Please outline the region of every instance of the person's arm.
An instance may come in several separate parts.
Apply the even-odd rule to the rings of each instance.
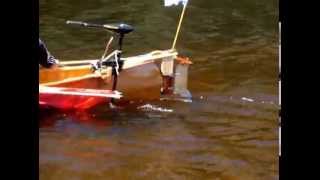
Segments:
[[[60,61],[54,58],[56,57],[53,57],[48,51],[48,61],[47,59],[49,66],[50,64],[50,68],[54,68],[58,67],[59,62]]]
[[[40,50],[39,55],[40,55],[39,58],[39,64],[44,67],[47,68],[51,68],[56,67],[59,63],[59,61],[53,57],[47,49],[44,43],[39,39],[39,52]]]

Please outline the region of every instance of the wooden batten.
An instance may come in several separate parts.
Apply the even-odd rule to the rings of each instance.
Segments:
[[[125,58],[122,59],[125,61],[123,68],[124,69],[128,69],[137,66],[142,65],[147,63],[151,63],[157,60],[161,60],[167,58],[175,58],[178,54],[176,51],[172,50],[162,50],[164,51],[157,50],[159,51],[154,51],[146,54],[144,55],[136,56]]]
[[[72,66],[85,65],[89,65],[93,63],[95,63],[99,61],[98,59],[94,59],[90,60],[80,60],[64,61],[60,62],[59,65],[61,67],[68,66]]]
[[[156,50],[158,51],[153,51],[149,53],[142,55],[134,56],[125,58],[121,58],[125,61],[123,68],[124,69],[126,69],[140,65],[147,64],[145,63],[150,63],[156,60],[160,60],[166,58],[174,58],[179,54],[174,50]],[[82,60],[68,61],[64,61],[60,62],[60,66],[61,68],[65,67],[76,66],[85,65],[89,65],[95,63],[99,61],[98,59],[94,59],[90,60]]]
[[[77,77],[70,77],[62,80],[46,82],[47,83],[42,83],[39,85],[46,86],[58,86],[64,84],[73,83],[79,81],[88,80],[96,78],[100,78],[100,75],[94,74],[90,74],[86,75]]]

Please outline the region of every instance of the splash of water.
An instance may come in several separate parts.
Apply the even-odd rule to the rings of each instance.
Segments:
[[[154,105],[149,104],[145,104],[145,105],[140,106],[136,109],[140,109],[144,111],[150,111],[165,112],[170,112],[170,113],[174,111],[171,109],[169,109],[158,107]]]
[[[241,99],[245,101],[252,102],[254,102],[254,100],[250,98],[242,97]]]

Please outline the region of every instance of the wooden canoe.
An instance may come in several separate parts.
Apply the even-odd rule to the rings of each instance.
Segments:
[[[118,79],[117,90],[121,92],[123,97],[122,100],[154,100],[160,98],[160,91],[163,81],[163,72],[160,72],[161,66],[161,62],[165,59],[175,59],[177,56],[177,51],[166,50],[164,51],[156,51],[146,54],[127,58],[123,58],[124,62],[123,69],[119,75]],[[112,85],[111,74],[111,68],[102,70],[104,72],[93,72],[91,64],[96,62],[99,60],[83,60],[79,61],[67,61],[61,62],[58,68],[52,69],[48,69],[40,68],[39,73],[39,87],[73,88],[80,89],[103,90],[110,90]],[[72,96],[64,94],[49,94],[51,95],[39,92],[39,105],[53,106],[57,108],[64,108],[68,109],[77,108],[89,108],[103,102],[108,102],[110,98],[101,97],[79,96]]]

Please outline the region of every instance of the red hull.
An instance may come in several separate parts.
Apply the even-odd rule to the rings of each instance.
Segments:
[[[39,94],[39,104],[40,108],[55,108],[64,110],[73,109],[88,109],[93,107],[99,104],[108,102],[112,99],[108,98],[102,97],[98,97],[78,96],[66,95],[46,94],[45,94]]]
[[[109,102],[113,98],[119,98],[122,96],[117,92],[115,92],[108,90],[84,89],[80,88],[70,88],[48,87],[44,87],[42,86],[39,90],[39,102],[40,108],[51,107],[65,110],[66,109],[87,109],[97,105],[101,103]]]

